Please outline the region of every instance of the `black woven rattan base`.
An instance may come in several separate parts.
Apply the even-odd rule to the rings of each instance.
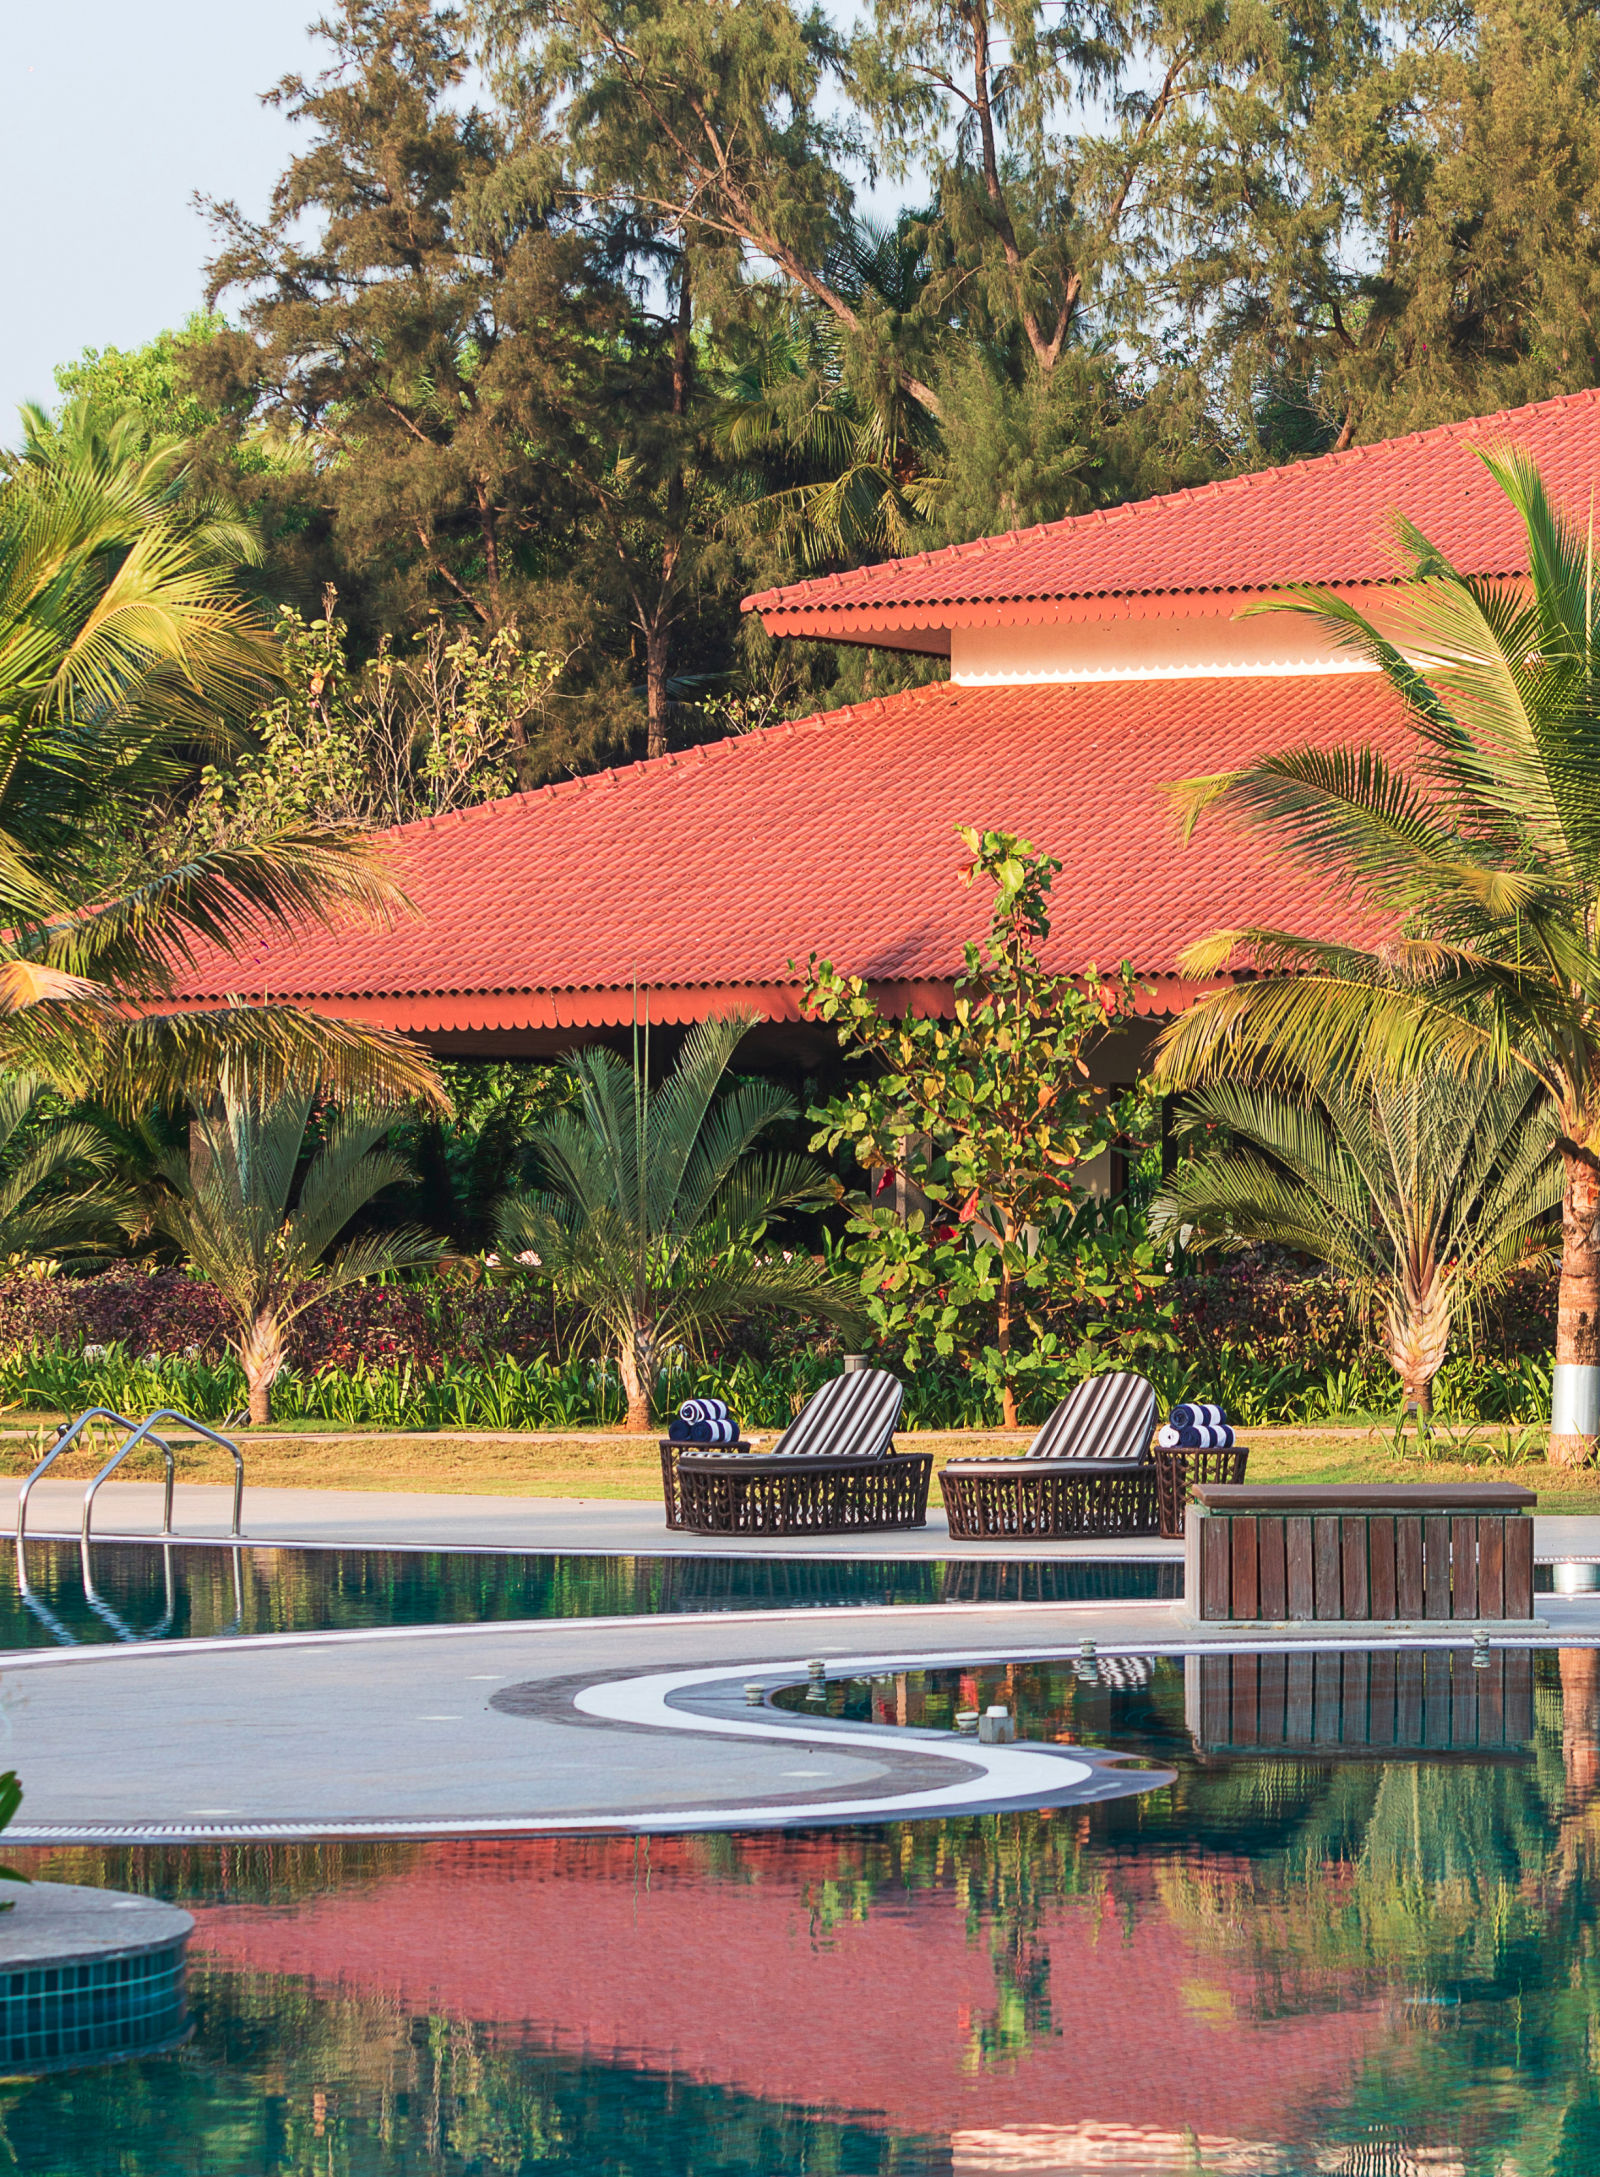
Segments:
[[[1081,1536],[1152,1535],[1159,1531],[1160,1510],[1155,1467],[1104,1476],[1052,1473],[1049,1461],[1019,1458],[949,1466],[939,1476],[952,1539],[1026,1538],[1055,1539]]]
[[[1190,1487],[1203,1483],[1242,1484],[1246,1479],[1247,1447],[1215,1450],[1155,1449],[1150,1455],[1157,1471],[1160,1509],[1160,1531],[1164,1538],[1183,1538],[1185,1531],[1185,1519]]]
[[[895,1453],[872,1459],[694,1455],[690,1447],[679,1447],[676,1473],[677,1525],[692,1532],[720,1535],[833,1534],[924,1526],[934,1455]]]
[[[683,1530],[685,1523],[682,1517],[677,1471],[679,1455],[692,1453],[701,1448],[667,1438],[659,1440],[664,1504],[666,1516],[665,1524],[669,1530]],[[751,1447],[743,1439],[738,1444],[725,1448],[746,1454]]]

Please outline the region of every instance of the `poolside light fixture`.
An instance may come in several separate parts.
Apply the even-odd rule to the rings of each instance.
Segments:
[[[813,1680],[824,1680],[826,1676],[826,1663],[824,1659],[818,1658],[808,1659],[807,1666],[808,1676]]]
[[[762,1705],[765,1695],[765,1686],[760,1682],[746,1682],[744,1689],[745,1700],[747,1705]]]
[[[1100,1681],[1096,1643],[1091,1639],[1085,1639],[1080,1643],[1079,1660],[1074,1669],[1074,1674],[1078,1681],[1085,1685],[1097,1685]]]
[[[1489,1633],[1484,1629],[1478,1629],[1473,1632],[1473,1648],[1472,1661],[1474,1669],[1486,1669],[1490,1666]]]
[[[975,1709],[966,1709],[955,1712],[954,1721],[955,1729],[961,1733],[970,1734],[976,1731],[979,1721],[979,1711]]]

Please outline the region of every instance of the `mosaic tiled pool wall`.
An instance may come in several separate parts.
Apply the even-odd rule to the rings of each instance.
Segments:
[[[186,2030],[185,1974],[187,1938],[125,1954],[0,1971],[0,2072],[13,2076],[97,2064],[174,2046]]]

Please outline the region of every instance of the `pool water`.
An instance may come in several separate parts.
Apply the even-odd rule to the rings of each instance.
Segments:
[[[42,1539],[0,1553],[0,1649],[92,1643],[562,1617],[971,1602],[1172,1599],[1182,1594],[1182,1565],[1158,1561],[972,1561],[569,1555],[95,1543],[85,1553],[77,1543]]]
[[[1337,1744],[1305,1753],[1268,1736],[1252,1751],[1222,1751],[1190,1732],[1216,1694],[1180,1663],[1147,1660],[1121,1684],[1080,1678],[1073,1663],[971,1673],[1051,1734],[1111,1743],[1175,1770],[1172,1784],[1090,1808],[893,1825],[695,1837],[35,1852],[15,1855],[36,1873],[156,1892],[194,1910],[190,2041],[174,2054],[0,2088],[0,2117],[15,2169],[71,2177],[832,2177],[1033,2177],[1095,2169],[1158,2177],[1586,2177],[1600,2167],[1600,1655],[1569,1650],[1496,1677],[1453,1655],[1443,1676],[1341,1675]],[[1356,1716],[1434,1728],[1461,1723],[1452,1743],[1376,1753],[1354,1736]],[[894,1710],[953,1690],[931,1673],[862,1683]],[[1276,1695],[1258,1674],[1219,1689],[1264,1734]]]

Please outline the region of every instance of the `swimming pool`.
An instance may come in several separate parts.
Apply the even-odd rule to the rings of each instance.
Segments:
[[[1124,1684],[1079,1679],[1075,1663],[1013,1667],[1008,1688],[1032,1724],[1125,1748],[1175,1771],[1172,1785],[1083,1810],[749,1835],[23,1853],[31,1871],[172,1896],[197,1914],[189,1992],[195,2032],[175,2054],[5,2088],[5,2138],[28,2177],[1042,2177],[1094,2168],[1153,2177],[1587,2177],[1600,2163],[1600,1927],[1600,1658],[1577,1649],[1531,1659],[1526,1706],[1499,1747],[1227,1751],[1193,1740],[1185,1666],[1156,1659]]]
[[[94,1543],[86,1553],[74,1542],[30,1539],[23,1553],[0,1548],[0,1649],[202,1637],[591,1616],[1008,1601],[1037,1602],[1176,1598],[1182,1590],[1182,1565],[1153,1561],[1000,1562],[689,1556],[597,1556],[138,1543]]]

